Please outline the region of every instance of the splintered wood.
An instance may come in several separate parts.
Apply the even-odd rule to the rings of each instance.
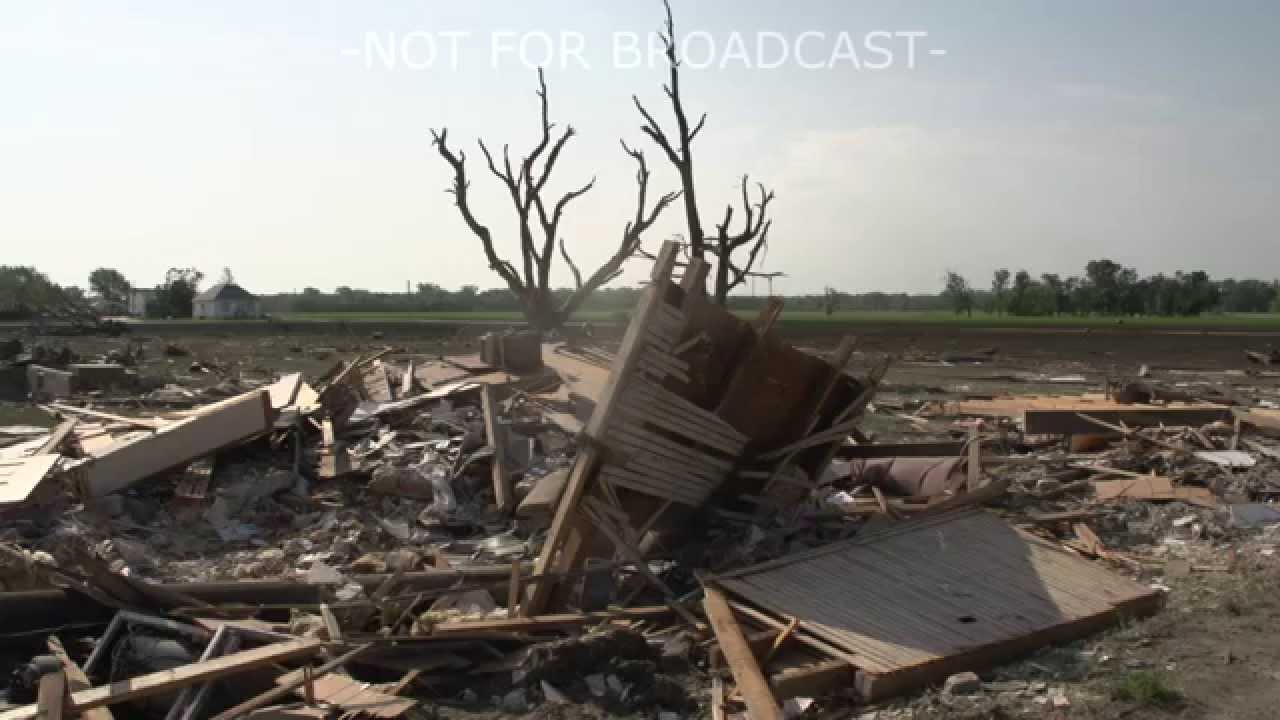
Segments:
[[[700,507],[715,498],[759,493],[778,463],[762,454],[814,434],[819,440],[788,456],[788,477],[807,487],[825,455],[843,440],[847,431],[831,433],[835,418],[852,421],[858,412],[855,401],[866,389],[842,370],[852,346],[846,341],[834,364],[786,345],[770,333],[781,302],[771,301],[755,323],[744,321],[711,302],[703,291],[708,265],[696,258],[688,262],[678,282],[673,278],[678,246],[664,243],[606,380],[595,396],[596,406],[580,436],[583,446],[571,470],[537,564],[536,577],[570,574],[591,557],[617,553],[645,567],[636,547],[647,532],[670,530],[663,525],[664,515],[679,516],[679,506]],[[532,581],[521,613],[538,614],[567,600],[567,588],[558,588],[553,600],[554,580]],[[761,474],[751,477],[736,471],[753,461]]]
[[[1159,608],[1159,593],[1063,551],[1060,547],[1025,534],[983,510],[964,510],[899,525],[884,531],[723,575],[710,581],[743,600],[762,617],[797,617],[797,639],[857,668],[857,688],[865,697],[876,698],[941,681],[952,673],[984,667],[1050,643],[1069,641],[1121,621],[1124,617],[1148,614]]]

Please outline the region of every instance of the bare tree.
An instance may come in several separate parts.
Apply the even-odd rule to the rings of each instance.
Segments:
[[[624,226],[616,251],[585,280],[558,233],[566,206],[595,187],[595,178],[578,188],[565,193],[550,206],[544,196],[548,181],[565,145],[576,133],[570,125],[552,141],[554,124],[550,122],[547,89],[542,68],[538,72],[541,130],[540,141],[517,166],[513,166],[508,145],[504,145],[500,165],[482,140],[478,142],[491,173],[504,183],[516,212],[521,251],[521,266],[519,270],[496,252],[490,228],[475,217],[469,202],[465,151],[451,151],[447,143],[447,129],[432,130],[433,143],[441,156],[453,168],[454,178],[449,190],[466,224],[481,243],[491,268],[500,275],[521,303],[527,321],[537,329],[548,330],[561,326],[593,291],[617,277],[624,262],[638,251],[643,234],[679,193],[664,193],[650,208],[647,197],[650,174],[643,153],[622,143],[623,149],[636,161],[637,201],[635,214]],[[568,297],[557,306],[550,277],[558,241],[560,255],[574,277],[575,287]]]
[[[682,99],[679,78],[680,60],[676,51],[676,39],[670,0],[664,0],[666,15],[665,31],[661,35],[670,69],[670,80],[662,87],[672,107],[675,120],[675,137],[669,136],[635,94],[632,99],[644,121],[641,129],[661,149],[678,172],[681,182],[688,233],[688,254],[703,260],[707,254],[717,257],[713,297],[717,303],[724,305],[730,291],[741,285],[750,277],[776,277],[780,273],[761,273],[754,270],[766,245],[772,221],[768,216],[768,207],[775,195],[762,184],[757,182],[758,200],[751,200],[749,176],[743,175],[740,183],[743,217],[741,230],[735,231],[730,228],[736,208],[731,204],[727,207],[713,237],[708,238],[702,224],[696,200],[694,159],[692,151],[693,141],[706,124],[707,114],[703,113],[696,123],[690,124]]]

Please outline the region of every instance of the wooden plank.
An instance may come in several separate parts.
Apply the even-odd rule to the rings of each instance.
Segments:
[[[782,720],[783,715],[766,679],[757,664],[741,628],[733,614],[723,593],[711,586],[704,586],[703,606],[724,657],[743,696],[752,720]]]
[[[330,642],[339,643],[343,642],[343,633],[339,622],[336,616],[331,609],[326,603],[321,603],[319,607],[320,614]]]
[[[556,630],[566,630],[598,624],[614,620],[655,620],[669,617],[672,613],[671,607],[663,606],[642,606],[601,612],[552,614],[529,617],[513,617],[484,620],[462,620],[441,622],[431,627],[431,637],[493,632],[508,634],[535,633]]]
[[[194,684],[251,670],[287,660],[315,655],[323,644],[316,639],[299,639],[256,648],[205,661],[131,678],[73,693],[70,698],[70,710],[79,714],[91,708],[107,706],[162,694]],[[32,720],[38,717],[38,706],[28,705],[0,712],[0,720]],[[236,715],[229,715],[223,720],[229,720]]]
[[[497,402],[493,385],[486,384],[481,386],[482,409],[486,434],[489,444],[493,448],[492,465],[492,479],[496,505],[500,511],[507,512],[515,507],[515,495],[510,472],[506,458],[506,433],[497,416]]]
[[[33,491],[38,487],[61,457],[55,454],[42,454],[16,460],[0,460],[0,505],[21,503],[27,500]]]
[[[844,444],[837,449],[836,456],[843,459],[864,458],[914,457],[956,457],[963,451],[964,442],[945,441],[941,442],[882,443],[862,445]]]
[[[1023,412],[1024,428],[1028,434],[1089,434],[1098,432],[1098,425],[1080,417],[1079,412],[1111,424],[1135,427],[1167,425],[1190,426],[1196,427],[1218,421],[1229,421],[1233,418],[1230,407],[1209,405],[1177,406],[1171,404],[1167,406],[1117,405],[1110,407],[1088,404],[1079,408],[1061,409],[1040,409],[1028,408]]]
[[[769,683],[774,696],[783,700],[798,697],[815,697],[827,695],[839,690],[853,687],[856,681],[856,669],[843,660],[831,659],[796,667],[788,667],[770,674]]]
[[[70,692],[74,692],[90,688],[91,684],[88,678],[84,672],[67,653],[57,636],[51,635],[47,639],[47,646],[51,654],[55,656],[61,665],[66,676],[67,687]],[[81,714],[84,720],[114,720],[112,713],[105,706],[88,710]]]
[[[40,677],[38,688],[38,716],[44,720],[64,720],[64,701],[67,695],[67,680],[64,672],[51,672]]]
[[[981,467],[982,463],[981,452],[981,438],[976,427],[970,429],[967,445],[967,458],[966,467],[967,471],[966,482],[968,491],[973,492],[978,489],[981,478]]]
[[[122,416],[86,408],[82,408],[58,403],[50,403],[46,406],[62,413],[80,415],[150,430],[157,430],[169,423],[162,420],[138,418]]]
[[[1184,486],[1175,487],[1169,479],[1164,477],[1137,475],[1118,480],[1097,480],[1092,482],[1098,502],[1129,499],[1133,500],[1166,501],[1179,500],[1208,507],[1217,507],[1219,503],[1217,497],[1207,488]]]
[[[132,441],[116,444],[73,471],[84,497],[96,497],[119,491],[143,479],[177,467],[257,434],[270,431],[273,419],[269,396],[265,390],[257,390],[203,408],[196,414],[166,426],[161,431]]]

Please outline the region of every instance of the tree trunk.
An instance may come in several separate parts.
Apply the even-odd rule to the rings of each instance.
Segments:
[[[544,332],[559,330],[563,325],[566,317],[555,308],[554,299],[549,291],[543,290],[534,290],[522,303],[524,315],[528,324],[533,328],[539,331]]]

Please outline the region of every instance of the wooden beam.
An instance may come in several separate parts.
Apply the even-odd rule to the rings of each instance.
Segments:
[[[853,688],[856,682],[856,669],[843,660],[831,659],[794,667],[786,667],[769,675],[770,686],[775,696],[783,700],[798,697],[813,697],[825,695],[846,688]]]
[[[733,614],[723,593],[711,586],[704,586],[704,608],[711,626],[740,692],[743,696],[752,720],[782,720],[783,715],[773,694],[753,655],[741,628]]]
[[[67,653],[57,636],[51,635],[47,639],[47,646],[51,654],[55,656],[61,665],[66,676],[67,687],[71,693],[90,688],[91,684],[87,676],[84,672]],[[82,713],[83,720],[114,720],[112,713],[105,707],[88,709]]]
[[[1097,432],[1097,424],[1079,417],[1081,412],[1112,425],[1125,425],[1131,427],[1166,425],[1189,426],[1199,426],[1232,419],[1231,409],[1227,407],[1199,406],[1190,407],[1146,406],[1139,405],[1127,406],[1123,409],[1097,409],[1083,404],[1080,408],[1060,409],[1027,409],[1023,411],[1024,427],[1027,434],[1089,434]]]
[[[485,429],[489,444],[493,448],[492,465],[492,478],[496,505],[501,512],[508,512],[515,507],[515,497],[506,457],[506,433],[498,418],[496,397],[494,387],[490,384],[483,384],[480,388]]]
[[[967,445],[967,460],[966,464],[967,474],[967,492],[973,492],[978,489],[981,478],[981,438],[976,427],[971,427]]]
[[[1280,416],[1249,410],[1233,409],[1233,415],[1236,420],[1249,425],[1266,435],[1274,437],[1280,437]]]
[[[260,647],[209,660],[123,680],[73,693],[70,698],[70,711],[83,714],[88,709],[121,703],[165,693],[194,684],[239,673],[291,659],[313,655],[320,650],[322,643],[315,639],[299,639]],[[26,705],[0,713],[0,720],[34,720],[40,713],[37,705]]]
[[[38,688],[38,715],[43,720],[63,720],[67,693],[67,678],[63,672],[52,672],[41,676]]]

